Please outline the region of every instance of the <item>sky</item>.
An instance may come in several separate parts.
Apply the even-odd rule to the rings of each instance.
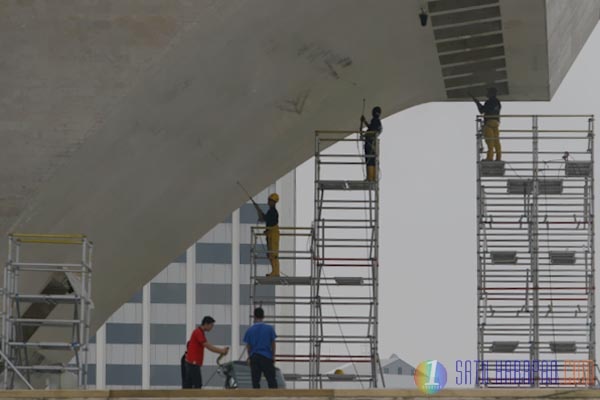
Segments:
[[[416,106],[386,118],[383,122],[380,187],[381,194],[380,261],[380,355],[383,359],[393,353],[415,366],[426,359],[436,359],[453,367],[456,360],[475,359],[477,342],[476,293],[476,190],[475,118],[477,111],[473,102],[438,102]],[[600,86],[600,27],[597,26],[585,45],[550,102],[503,102],[503,114],[593,114],[600,117],[600,101],[596,93]],[[314,162],[309,160],[297,169],[297,226],[310,226],[312,218]],[[599,177],[597,164],[594,173]]]

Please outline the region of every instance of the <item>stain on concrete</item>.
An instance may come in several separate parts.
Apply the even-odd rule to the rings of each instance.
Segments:
[[[291,99],[284,100],[282,103],[277,106],[280,110],[301,115],[303,111],[310,93],[310,90],[307,90],[300,93],[295,97]]]
[[[331,76],[336,79],[340,79],[340,76],[337,72],[335,68],[330,62],[326,61],[325,60],[325,65],[326,65],[329,71]]]
[[[353,62],[351,58],[324,47],[318,44],[312,43],[303,45],[297,50],[297,55],[316,65],[318,69],[335,79],[340,79],[340,70],[351,66]]]

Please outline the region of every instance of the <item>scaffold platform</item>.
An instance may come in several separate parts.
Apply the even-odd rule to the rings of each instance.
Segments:
[[[280,235],[297,238],[293,246],[280,246],[279,260],[295,260],[297,276],[266,277],[269,252],[265,246],[264,227],[252,228],[252,241],[251,306],[263,306],[267,315],[266,322],[281,326],[292,325],[291,334],[278,336],[278,342],[293,344],[294,353],[288,354],[277,354],[276,359],[283,371],[291,371],[284,375],[287,381],[302,382],[310,388],[319,389],[347,384],[360,388],[375,388],[383,385],[378,353],[378,278],[379,182],[365,180],[365,156],[362,152],[365,132],[351,131],[317,131],[315,135],[315,192],[313,225],[309,228],[280,228]],[[272,291],[265,291],[266,286],[297,285],[295,296],[281,296]],[[374,147],[378,150],[378,138]]]
[[[588,387],[596,385],[595,310],[594,191],[594,117],[589,115],[508,115],[501,117],[500,134],[502,161],[484,160],[483,117],[477,117],[477,232],[478,360],[486,362],[485,368],[478,371],[478,387]],[[519,377],[514,377],[507,368],[507,363],[520,363]],[[530,368],[530,373],[522,374],[524,368]]]
[[[9,235],[8,258],[4,272],[1,342],[2,346],[3,382],[4,390],[23,386],[33,389],[35,374],[73,374],[78,388],[86,388],[87,382],[88,351],[91,308],[92,243],[83,235],[41,234],[14,234]],[[40,293],[24,293],[21,289],[20,280],[50,281]],[[59,363],[47,363],[47,353],[66,361]],[[54,307],[60,304],[63,308],[62,312],[53,314]],[[51,341],[54,336],[69,339],[62,341]],[[45,260],[40,254],[49,256]],[[45,332],[40,335],[40,328]]]

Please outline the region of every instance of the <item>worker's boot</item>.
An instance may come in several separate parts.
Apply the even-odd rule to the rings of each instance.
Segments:
[[[272,262],[272,272],[266,275],[268,277],[279,277],[280,275],[280,270],[279,261],[278,259],[274,259]]]
[[[376,166],[367,166],[367,181],[371,182],[375,182],[376,178]]]

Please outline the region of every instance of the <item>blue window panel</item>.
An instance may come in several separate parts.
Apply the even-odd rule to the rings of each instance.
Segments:
[[[182,384],[181,369],[180,365],[150,365],[150,386],[176,386],[180,388]],[[203,378],[206,382],[207,377],[203,376],[205,375],[204,367],[202,367]]]
[[[186,284],[182,283],[151,283],[151,303],[174,304],[186,304]]]
[[[240,324],[240,333],[239,342],[240,344],[244,344],[243,339],[246,332],[250,326],[248,325],[246,325]]]
[[[208,382],[208,385],[213,388],[224,388],[224,377],[217,373],[217,366],[202,366],[202,374],[204,382],[203,381],[204,386]],[[212,376],[210,382],[207,381]]]
[[[107,364],[106,369],[106,385],[125,385],[140,386],[142,383],[142,369],[141,365],[127,365],[111,364]]]
[[[106,342],[109,344],[142,344],[142,324],[136,323],[106,323]]]
[[[227,284],[196,284],[196,304],[212,304],[227,305],[231,304],[231,285]]]
[[[258,220],[257,212],[253,204],[244,204],[240,209],[240,224],[250,224],[257,225],[261,223]],[[259,202],[259,206],[265,213],[268,209],[268,204],[260,203]]]
[[[219,324],[218,315],[214,318],[217,319],[216,323],[211,331],[206,333],[206,337],[209,342],[213,344],[223,345],[230,346],[231,344],[231,325],[227,324]]]
[[[96,365],[94,364],[88,364],[87,377],[87,384],[90,385],[95,385],[96,383]]]
[[[251,244],[240,244],[240,264],[244,265],[244,264],[248,265],[251,264]],[[257,259],[257,265],[269,265],[269,261],[266,257],[267,248],[266,250],[266,244],[258,245],[264,248],[257,250],[265,256]]]
[[[255,295],[258,298],[265,297],[270,298],[274,297],[275,293],[275,285],[257,285]],[[250,305],[250,284],[240,284],[240,304],[245,305]]]
[[[186,326],[183,324],[150,324],[150,340],[151,344],[161,344],[168,345],[175,344],[180,345],[186,343]]]
[[[196,284],[196,304],[215,305],[231,305],[231,285],[227,284]],[[272,298],[275,294],[275,286],[271,285],[258,285],[256,288],[255,294],[257,298],[264,297]],[[240,304],[245,305],[250,304],[250,284],[240,284]]]
[[[219,264],[231,264],[231,251],[232,251],[230,243],[196,243],[196,263]]]

